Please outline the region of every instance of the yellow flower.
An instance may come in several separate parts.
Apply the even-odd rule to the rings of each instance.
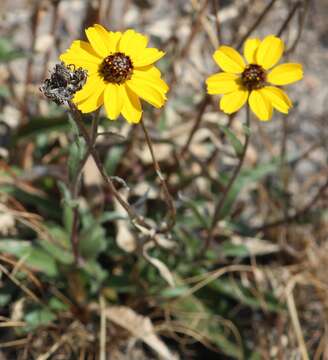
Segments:
[[[85,30],[88,41],[73,41],[70,48],[59,57],[66,65],[73,64],[88,71],[88,79],[83,88],[75,94],[73,101],[81,112],[86,113],[94,111],[104,104],[106,113],[109,119],[116,120],[121,113],[129,123],[137,123],[141,120],[142,110],[139,97],[157,108],[161,107],[165,103],[168,86],[161,78],[161,72],[153,65],[156,61],[163,57],[165,53],[154,48],[147,48],[148,41],[147,37],[130,29],[124,32],[110,32],[100,25],[96,24]]]
[[[269,35],[261,41],[257,38],[249,39],[244,43],[244,56],[248,64],[246,64],[243,58],[237,51],[230,47],[226,46],[221,46],[213,55],[214,60],[224,72],[217,73],[206,79],[208,94],[224,94],[220,101],[220,109],[225,113],[230,114],[237,111],[248,101],[251,109],[260,120],[265,121],[269,120],[272,116],[273,108],[283,113],[287,113],[292,106],[292,103],[286,93],[281,88],[271,85],[287,85],[302,79],[303,75],[302,65],[295,63],[286,63],[273,67],[279,62],[284,50],[284,44],[281,39],[273,35]]]

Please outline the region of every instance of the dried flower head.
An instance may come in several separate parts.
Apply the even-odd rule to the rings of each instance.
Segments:
[[[247,63],[237,51],[228,46],[220,46],[213,55],[215,61],[223,71],[213,75],[206,80],[208,94],[224,94],[220,101],[220,109],[225,113],[230,114],[237,111],[248,101],[250,107],[253,112],[260,120],[265,121],[269,120],[272,116],[273,108],[283,113],[287,113],[292,106],[292,103],[286,93],[278,86],[290,84],[300,80],[303,76],[302,65],[295,63],[287,63],[274,66],[279,62],[284,50],[284,44],[281,39],[273,35],[269,35],[261,41],[257,38],[249,39],[244,43],[244,57]]]
[[[56,65],[50,75],[50,78],[46,79],[40,87],[40,91],[49,99],[53,101],[58,105],[71,101],[74,95],[77,91],[81,90],[87,79],[87,71],[81,68],[75,68],[75,65],[72,64],[65,66],[64,62]]]
[[[73,99],[78,109],[84,113],[92,112],[104,104],[105,110],[109,119],[114,120],[121,114],[129,123],[137,123],[141,120],[142,110],[140,98],[157,108],[163,107],[168,89],[167,84],[162,80],[160,72],[154,63],[165,55],[159,49],[147,47],[148,41],[147,37],[130,29],[122,33],[109,31],[97,23],[85,30],[88,42],[76,40],[66,52],[59,57],[67,64],[74,64],[88,70],[88,81],[81,91],[77,92]]]

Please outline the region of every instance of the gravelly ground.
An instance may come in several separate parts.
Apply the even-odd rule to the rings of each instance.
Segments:
[[[177,144],[183,144],[195,117],[204,89],[204,80],[209,74],[218,71],[210,55],[218,44],[214,13],[208,9],[201,15],[199,27],[188,50],[188,43],[192,29],[197,26],[197,15],[204,2],[195,0],[164,0],[112,1],[112,12],[107,12],[108,1],[102,1],[103,9],[100,13],[100,19],[92,12],[91,1],[81,0],[62,0],[59,6],[55,37],[50,31],[52,19],[51,1],[0,0],[0,36],[11,37],[16,46],[30,53],[33,60],[31,83],[28,87],[29,100],[28,107],[31,115],[49,113],[49,104],[39,93],[38,88],[41,81],[58,58],[58,54],[66,48],[74,38],[83,38],[82,28],[98,21],[114,31],[132,27],[151,36],[151,43],[167,51],[167,57],[161,63],[164,78],[173,85],[164,112],[166,116],[166,127],[161,136],[174,139]],[[302,207],[317,189],[320,184],[327,176],[328,132],[326,124],[328,93],[328,73],[326,69],[328,62],[328,0],[309,0],[307,14],[300,40],[296,48],[285,60],[303,63],[305,73],[303,81],[288,87],[288,92],[295,106],[288,117],[276,112],[270,123],[252,122],[252,136],[246,159],[247,167],[281,153],[283,131],[287,132],[286,154],[290,157],[299,156],[308,149],[317,145],[314,151],[295,167],[295,172],[287,173],[288,191],[294,195],[292,202],[298,208]],[[262,0],[221,0],[219,10],[222,42],[229,45],[237,42],[269,2]],[[255,31],[254,35],[262,37],[270,33],[276,33],[296,1],[277,0],[271,11]],[[212,105],[207,108],[202,128],[195,137],[192,149],[204,160],[208,155],[206,144],[209,137],[208,123],[218,121],[223,124],[227,122],[227,117],[217,111],[217,98],[213,98]],[[21,59],[10,63],[10,69],[0,63],[0,82],[12,83],[17,99],[22,99],[25,89],[27,59]],[[12,98],[0,104],[0,119],[15,129],[22,120],[22,113]],[[30,17],[36,3],[42,4],[43,9],[38,17],[40,21],[33,53],[30,52],[32,40]],[[296,16],[283,35],[288,49],[298,35],[300,18]],[[241,135],[241,124],[244,120],[244,111],[237,114],[233,125],[236,132]],[[215,167],[208,170],[215,172],[219,165],[231,165],[231,158],[218,159]],[[164,158],[169,155],[167,148],[158,146],[158,158]],[[303,237],[310,236],[312,230],[303,228]],[[159,114],[155,113],[154,122],[159,120]],[[121,132],[128,131],[123,123]],[[186,54],[183,58],[178,58],[182,51]],[[196,184],[200,189],[207,184]],[[258,219],[254,217],[251,221],[257,224]],[[175,77],[171,76],[173,66]],[[85,17],[86,10],[90,15]],[[249,199],[246,192],[244,198]],[[49,55],[48,61],[43,60]]]

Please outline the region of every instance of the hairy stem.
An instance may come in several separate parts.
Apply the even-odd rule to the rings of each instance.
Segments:
[[[244,161],[248,146],[249,142],[250,135],[249,131],[246,131],[245,136],[245,140],[242,152],[239,156],[239,160],[237,165],[226,187],[224,188],[222,196],[218,200],[216,204],[211,224],[206,241],[202,250],[201,254],[205,253],[209,247],[212,240],[214,231],[217,224],[221,219],[221,212],[225,204],[228,195],[240,172]],[[248,105],[246,108],[246,127],[249,128],[250,124],[250,110]]]
[[[86,142],[91,155],[92,156],[99,171],[104,181],[107,185],[112,195],[116,198],[119,203],[125,210],[130,218],[131,222],[135,225],[141,226],[147,229],[151,229],[150,227],[135,211],[122,197],[111,179],[106,173],[102,163],[101,162],[97,152],[94,147],[94,145],[90,136],[83,123],[81,114],[74,104],[70,103],[69,105],[73,119],[78,127],[79,130]]]
[[[154,168],[158,176],[164,193],[165,201],[169,210],[170,215],[168,223],[166,225],[166,229],[165,227],[164,232],[168,232],[169,231],[174,227],[176,220],[176,211],[173,200],[169,191],[165,180],[162,174],[161,170],[154,153],[152,142],[147,129],[144,123],[143,119],[141,119],[141,124],[145,137],[148,147],[150,151]]]
[[[92,122],[92,127],[90,140],[91,146],[87,150],[84,156],[79,165],[79,167],[75,174],[73,179],[71,183],[71,192],[73,201],[77,200],[79,194],[81,182],[81,177],[83,169],[90,155],[90,148],[93,148],[96,140],[97,135],[99,112],[95,112]],[[79,205],[75,204],[73,208],[73,220],[71,234],[70,238],[75,262],[76,266],[79,262],[79,249],[78,251],[79,243],[78,231],[79,221]]]

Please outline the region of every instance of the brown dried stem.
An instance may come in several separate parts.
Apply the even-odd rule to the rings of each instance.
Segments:
[[[299,210],[293,215],[282,218],[273,222],[267,223],[253,229],[254,231],[258,232],[263,231],[268,229],[297,221],[307,214],[309,212],[310,212],[313,207],[324,195],[328,188],[328,180],[326,180],[326,182],[321,186],[317,192],[313,197],[303,208]]]

